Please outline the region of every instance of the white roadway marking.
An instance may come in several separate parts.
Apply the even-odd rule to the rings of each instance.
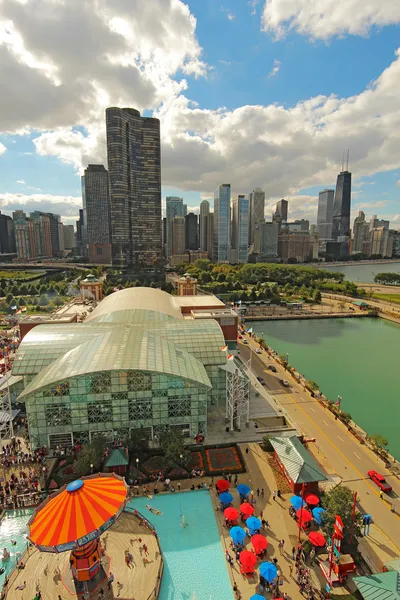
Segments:
[[[362,459],[354,452],[355,456],[360,460]]]
[[[337,437],[343,442],[345,441],[338,435]]]
[[[314,413],[315,411],[316,410],[312,407],[310,407],[310,411],[311,409]]]
[[[329,424],[324,420],[322,421],[326,424],[325,425],[329,426]]]

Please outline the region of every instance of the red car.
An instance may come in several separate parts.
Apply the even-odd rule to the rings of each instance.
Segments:
[[[383,475],[379,474],[378,472],[374,470],[370,470],[369,472],[368,470],[368,475],[373,482],[383,491],[387,493],[391,492],[392,491],[392,487],[387,483]]]

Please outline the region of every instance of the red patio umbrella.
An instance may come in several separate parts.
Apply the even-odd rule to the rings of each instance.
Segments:
[[[216,482],[216,487],[217,487],[219,491],[223,492],[228,490],[230,486],[229,481],[225,480],[226,479],[221,479]]]
[[[303,508],[304,509],[299,509],[296,513],[296,515],[299,521],[299,523],[303,524],[308,522],[312,520],[312,514],[307,510]]]
[[[254,568],[255,564],[256,564],[257,560],[256,556],[251,552],[247,550],[243,550],[240,554],[239,558],[240,562],[244,569],[249,569]]]
[[[253,506],[249,503],[245,502],[240,505],[240,512],[245,515],[247,516],[251,516],[254,514],[255,510]]]
[[[320,500],[317,495],[310,493],[306,495],[304,499],[306,503],[310,505],[315,506],[319,504]]]
[[[324,536],[321,533],[317,532],[311,532],[308,536],[308,538],[313,545],[318,547],[322,547],[326,545],[326,540]]]
[[[252,536],[251,541],[252,544],[254,549],[257,554],[266,549],[268,545],[268,540],[263,535],[259,534],[256,534]]]
[[[239,512],[236,508],[232,507],[229,507],[224,510],[224,514],[225,518],[231,521],[235,521],[238,517],[239,516]]]

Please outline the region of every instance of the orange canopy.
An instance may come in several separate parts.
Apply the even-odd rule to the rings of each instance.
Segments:
[[[127,487],[123,479],[114,474],[105,476],[92,476],[77,480],[69,484],[39,507],[35,512],[29,523],[29,539],[37,546],[42,546],[44,550],[58,552],[71,549],[75,546],[80,546],[100,536],[114,521],[124,507],[127,496]]]

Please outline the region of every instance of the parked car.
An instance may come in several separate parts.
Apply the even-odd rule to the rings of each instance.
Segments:
[[[268,364],[270,365],[267,365],[267,369],[275,373],[277,372],[277,371],[276,367],[272,364]]]
[[[257,354],[262,354],[262,352],[260,348],[256,348],[255,351]]]
[[[283,379],[279,379],[280,383],[285,387],[289,387],[289,383],[288,381]]]
[[[369,472],[368,470],[368,475],[373,482],[383,491],[386,493],[388,493],[392,491],[392,487],[386,482],[385,477],[376,471],[374,470],[370,470]]]

